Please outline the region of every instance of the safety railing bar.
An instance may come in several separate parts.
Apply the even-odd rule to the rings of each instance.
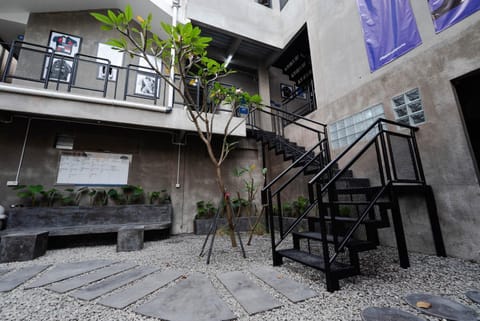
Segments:
[[[297,125],[301,127],[315,132],[319,134],[325,133],[324,132],[317,129],[312,128],[307,126],[303,124],[298,123],[294,123]],[[277,117],[283,120],[287,120],[288,119],[283,116],[279,115],[266,111],[262,109],[258,109],[262,112],[266,114],[270,115],[274,117]]]
[[[394,125],[402,126],[406,128],[415,129],[419,129],[412,126],[406,125],[382,118],[379,119],[370,125],[360,136],[356,138],[352,144],[351,144],[328,164],[326,165],[324,169],[314,176],[309,182],[310,185],[320,177],[342,158],[359,142],[376,126],[380,123],[388,123]]]
[[[262,191],[264,191],[271,188],[273,184],[274,184],[282,177],[286,174],[300,162],[317,148],[325,139],[319,142],[309,150],[306,152],[299,158],[290,165],[275,178],[271,181],[264,187],[263,187]]]
[[[302,167],[301,167],[297,173],[286,181],[284,184],[271,194],[275,196],[276,195],[282,191],[296,178],[307,168],[315,161],[317,157],[315,157],[311,159]],[[305,156],[306,153],[301,157]]]
[[[381,133],[379,133],[369,141],[349,162],[330,179],[322,188],[322,193],[334,182],[340,177],[344,174],[344,172],[348,170],[350,166],[366,152],[375,141],[376,139]],[[316,180],[314,182],[313,179],[307,184],[313,184]]]
[[[280,240],[275,244],[275,248],[279,246],[286,238],[295,228],[311,211],[318,203],[318,200],[316,200],[308,206],[305,210],[303,214],[296,218],[296,219],[284,233],[280,235]]]
[[[389,182],[387,185],[383,186],[382,187],[375,197],[371,200],[370,204],[366,207],[355,223],[349,230],[349,231],[342,241],[339,245],[338,249],[330,259],[329,264],[331,265],[335,260],[339,253],[344,249],[346,245],[350,240],[355,232],[366,217],[371,209],[373,208],[378,200],[382,195],[390,184]]]
[[[305,120],[312,123],[325,127],[327,127],[327,125],[323,123],[318,122],[310,119],[303,116],[300,116],[290,112],[283,110],[280,108],[274,106],[264,105],[264,106],[272,109],[283,113],[286,114],[297,117],[300,119]]]
[[[51,52],[55,52],[55,50],[51,47],[43,45],[27,42],[23,41],[15,40],[11,43],[11,47],[15,47],[14,44],[23,44],[35,47],[42,48],[49,50],[51,50]],[[12,50],[10,47],[10,51]],[[40,51],[38,52],[42,52],[44,51]],[[27,48],[26,50],[28,50]]]

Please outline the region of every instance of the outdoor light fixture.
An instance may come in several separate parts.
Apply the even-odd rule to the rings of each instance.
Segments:
[[[227,67],[231,61],[232,57],[233,59],[233,54],[229,54],[224,63],[225,67]]]
[[[56,149],[67,150],[73,150],[74,138],[73,136],[65,135],[61,134],[56,136],[55,147]]]

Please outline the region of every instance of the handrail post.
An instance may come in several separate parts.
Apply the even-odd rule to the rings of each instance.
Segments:
[[[391,171],[389,163],[390,159],[388,154],[384,135],[383,130],[382,122],[380,121],[378,122],[379,138],[380,138],[382,154],[384,162],[386,174],[387,181],[390,182],[391,180]]]
[[[16,42],[17,41],[12,41],[12,43],[10,47],[9,55],[8,55],[6,63],[4,72],[2,76],[2,82],[6,82],[6,79],[10,70],[11,64],[11,62],[13,58],[13,54]]]
[[[415,131],[412,127],[410,130],[410,132],[411,138],[414,151],[415,158],[417,165],[418,171],[420,178],[424,185],[426,184],[426,181],[421,160],[419,151],[416,139]]]

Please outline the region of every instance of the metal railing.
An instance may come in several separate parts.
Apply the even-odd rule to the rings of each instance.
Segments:
[[[317,215],[319,219],[324,263],[327,276],[331,266],[362,223],[370,213],[380,198],[387,197],[392,198],[392,188],[395,184],[426,185],[425,178],[415,136],[416,127],[411,126],[384,119],[378,119],[363,132],[355,141],[311,178],[308,183],[309,205],[306,209],[286,230],[281,227],[279,241],[275,241],[275,233],[271,233],[272,243],[272,253],[275,261],[277,248],[301,222],[305,218],[311,214]],[[338,241],[338,233],[335,229],[335,223],[338,212],[333,204],[337,199],[336,184],[343,176],[373,145],[376,154],[377,172],[380,179],[380,185],[369,199],[369,203],[365,206],[354,223],[342,237],[342,242]],[[401,151],[407,151],[409,157],[402,156],[402,160],[409,159],[409,171],[399,169],[396,162],[397,157],[396,144],[405,147]],[[330,214],[331,232],[334,245],[333,254],[330,254],[327,238],[327,225],[326,218]],[[272,209],[274,193],[265,188],[263,192],[269,209],[269,215],[273,215]],[[395,126],[404,130],[408,130],[409,134],[389,130],[387,126]],[[340,162],[346,164],[340,169],[336,168]],[[354,152],[354,157],[348,156],[350,152]],[[269,222],[274,223],[271,217]]]
[[[70,92],[75,91],[87,91],[91,94],[97,94],[103,97],[117,100],[150,101],[155,105],[160,102],[162,105],[166,105],[168,100],[168,84],[154,70],[149,67],[132,64],[121,66],[113,65],[109,59],[78,53],[72,57],[55,53],[54,49],[50,47],[21,41],[14,41],[9,45],[10,49],[0,81],[5,82],[23,82],[41,83],[45,89]],[[193,90],[196,101],[200,104],[200,89],[196,81],[191,82],[187,80],[188,86],[185,90]],[[173,105],[168,107],[178,106],[183,108],[184,105],[180,95],[174,91]],[[179,82],[180,78],[177,74],[174,82]],[[17,57],[16,64],[14,62]]]

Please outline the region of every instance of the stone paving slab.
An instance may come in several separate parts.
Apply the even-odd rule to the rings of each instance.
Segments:
[[[103,279],[135,267],[138,266],[134,263],[126,262],[115,264],[99,269],[87,274],[78,276],[58,282],[46,288],[59,293],[64,293],[86,285]]]
[[[179,281],[176,285],[164,290],[152,300],[138,307],[135,312],[148,316],[170,321],[216,321],[233,320],[237,318],[218,295],[214,287],[205,275],[198,273],[193,273],[186,278]]]
[[[5,292],[10,291],[27,281],[46,269],[49,265],[37,265],[35,266],[25,267],[18,270],[10,273],[0,278],[0,292]]]
[[[218,275],[217,276],[220,281],[228,290],[246,311],[249,315],[270,310],[281,306],[282,305],[269,294],[259,287],[242,272],[238,271],[234,271]]]
[[[159,270],[158,268],[150,267],[145,267],[141,266],[132,270],[116,275],[94,284],[78,290],[74,291],[70,295],[77,298],[85,300],[92,300],[103,295],[134,281]]]
[[[363,321],[383,321],[387,320],[392,321],[425,321],[425,319],[404,311],[398,309],[381,307],[370,307],[365,309],[361,312],[361,316]]]
[[[12,270],[10,269],[0,269],[0,276],[5,274],[9,272],[10,271]]]
[[[130,287],[122,291],[112,294],[100,300],[98,303],[102,305],[114,308],[122,309],[142,298],[154,292],[169,283],[179,278],[183,273],[176,271],[163,271],[149,276]]]
[[[464,305],[444,297],[436,296],[428,294],[418,293],[416,294],[410,294],[405,297],[406,302],[418,311],[430,315],[440,318],[445,319],[456,321],[478,321],[478,316],[474,310]],[[429,303],[432,305],[430,309],[425,309],[416,307],[416,303],[419,301],[424,301]]]
[[[466,292],[467,297],[468,297],[473,301],[476,303],[480,304],[480,290],[471,290]]]
[[[86,261],[69,263],[65,263],[59,264],[50,270],[48,271],[37,280],[25,288],[27,289],[39,287],[52,283],[60,281],[88,272],[92,271],[105,266],[110,265],[114,263],[114,261],[108,260],[92,260],[90,261]]]
[[[314,291],[308,287],[300,283],[290,279],[286,278],[284,275],[273,269],[264,267],[253,269],[250,271],[254,274],[264,282],[286,297],[291,301],[296,303],[319,295]]]

